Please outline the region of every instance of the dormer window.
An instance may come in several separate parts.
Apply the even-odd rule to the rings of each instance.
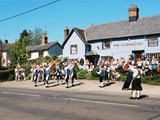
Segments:
[[[148,39],[148,46],[151,47],[158,46],[158,36],[150,36]]]

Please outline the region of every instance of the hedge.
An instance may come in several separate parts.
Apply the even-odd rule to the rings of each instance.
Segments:
[[[14,80],[14,69],[10,69],[6,70],[0,70],[0,80],[1,82],[5,81],[9,81]]]

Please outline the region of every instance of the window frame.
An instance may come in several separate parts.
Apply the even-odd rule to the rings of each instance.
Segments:
[[[78,53],[77,44],[73,44],[75,45],[70,45],[70,54],[77,54]],[[75,50],[72,49],[75,47]],[[75,51],[75,52],[74,53],[74,51]]]
[[[152,61],[152,57],[154,56],[158,61],[159,63],[160,61],[160,53],[158,52],[156,53],[146,53],[146,55],[150,62]]]
[[[148,39],[148,47],[153,47],[158,46],[158,36],[154,35],[156,36],[150,36]]]
[[[106,39],[102,41],[102,50],[109,49],[111,48],[111,44],[110,46],[111,40],[110,39]]]

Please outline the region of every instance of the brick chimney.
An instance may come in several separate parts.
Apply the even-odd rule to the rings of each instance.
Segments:
[[[69,30],[67,26],[64,30],[64,40],[66,40],[66,38],[67,38],[69,34]]]
[[[138,20],[137,19],[139,18],[139,10],[137,6],[135,5],[133,5],[128,9],[129,13],[129,22],[133,22]]]
[[[43,45],[47,43],[48,38],[46,33],[43,33],[42,36],[42,43],[41,44]]]

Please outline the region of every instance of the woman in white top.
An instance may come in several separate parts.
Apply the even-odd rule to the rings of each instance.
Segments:
[[[130,69],[133,73],[132,88],[132,97],[129,98],[132,99],[139,99],[140,97],[140,91],[142,91],[141,80],[141,78],[142,70],[137,68],[137,66],[133,66],[135,67],[130,67]]]

